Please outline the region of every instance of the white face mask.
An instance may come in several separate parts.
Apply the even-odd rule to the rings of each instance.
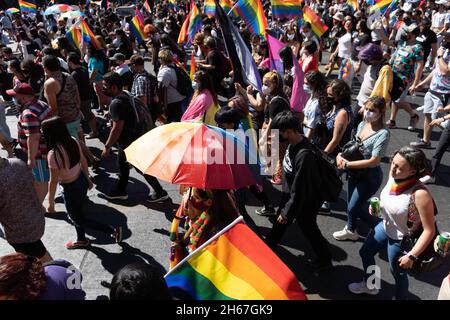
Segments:
[[[262,93],[267,96],[268,95],[270,94],[270,88],[268,86],[264,85],[262,87]]]
[[[311,89],[309,85],[308,84],[304,84],[303,87],[305,93],[309,94],[311,93]]]
[[[364,120],[367,122],[372,123],[378,120],[380,116],[380,115],[372,111],[366,111],[368,110],[364,111]]]
[[[196,90],[199,88],[198,82],[194,81],[192,83],[192,87],[195,91]]]
[[[287,39],[289,40],[293,40],[295,36],[295,34],[287,34]]]

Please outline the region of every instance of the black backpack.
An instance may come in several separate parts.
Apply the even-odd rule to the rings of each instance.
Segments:
[[[177,79],[177,83],[176,90],[182,95],[186,97],[190,95],[193,91],[192,86],[192,82],[188,74],[185,72],[179,67],[175,65],[169,65],[169,67],[175,71]]]
[[[123,91],[129,96],[129,100],[132,107],[135,117],[135,126],[134,130],[136,139],[149,131],[155,127],[151,114],[147,106],[146,106],[138,99],[131,95],[128,91]]]
[[[318,168],[320,172],[321,180],[319,194],[319,198],[324,201],[334,202],[338,200],[343,187],[343,183],[339,176],[336,166],[328,160],[326,155],[322,151],[312,144],[310,144],[310,147],[303,150],[300,152],[312,152],[317,160]]]

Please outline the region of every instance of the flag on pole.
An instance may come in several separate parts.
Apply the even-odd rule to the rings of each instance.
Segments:
[[[149,3],[149,0],[145,0],[144,4],[144,8],[148,11],[146,12],[152,13],[152,11],[151,7]]]
[[[265,30],[268,26],[267,19],[265,15],[264,10],[262,4],[260,0],[240,0],[234,4],[233,9],[237,11],[238,14],[245,22],[252,34],[256,34],[261,36],[265,36]]]
[[[292,18],[297,16],[301,16],[302,14],[301,7],[300,9],[301,0],[271,0],[272,6],[272,13],[273,17],[278,19],[279,17],[280,19],[287,18]]]
[[[371,6],[369,12],[371,13],[377,10],[378,10],[383,13],[386,11],[390,4],[391,4],[392,0],[382,0],[378,2]]]
[[[303,19],[311,24],[312,28],[312,30],[319,39],[328,29],[328,26],[326,26],[319,16],[312,11],[309,7],[305,6],[303,9]]]
[[[220,5],[218,5],[218,0],[216,0],[216,18],[221,26],[225,44],[228,54],[228,55],[233,67],[235,81],[243,85],[250,84],[260,92],[262,88],[262,83],[260,75],[254,60],[247,46],[241,36],[238,30]]]
[[[360,10],[359,9],[359,5],[358,0],[347,0],[347,4],[348,3],[351,8],[352,6],[353,12]]]
[[[86,43],[91,43],[96,50],[100,50],[101,46],[100,42],[96,39],[94,34],[91,30],[84,18],[81,18],[80,28],[82,37],[81,40],[83,44]]]
[[[190,73],[190,77],[192,81],[194,80],[194,76],[196,71],[197,71],[197,67],[194,53],[192,53],[191,58]]]
[[[205,14],[209,16],[207,17],[214,17],[215,15],[216,10],[216,6],[214,0],[205,0],[204,5],[204,9],[203,7],[204,13]]]
[[[294,274],[262,240],[242,221],[242,217],[240,217],[192,253],[166,274],[165,279],[172,296],[176,298],[199,300],[307,300],[302,288]]]
[[[82,39],[81,30],[74,24],[69,30],[66,34],[66,38],[76,47],[80,49],[81,49],[82,43]]]
[[[37,5],[29,1],[19,0],[18,1],[19,7],[22,13],[36,13],[37,11]]]
[[[239,16],[237,12],[233,9],[234,5],[233,1],[231,0],[221,0],[220,3],[220,4],[225,11],[228,15],[232,14],[234,16],[232,17],[238,18]]]

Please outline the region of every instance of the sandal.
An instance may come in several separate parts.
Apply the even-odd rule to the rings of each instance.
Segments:
[[[70,250],[76,249],[80,249],[89,247],[90,245],[90,241],[88,240],[84,241],[73,241],[69,242],[66,244],[66,248]]]

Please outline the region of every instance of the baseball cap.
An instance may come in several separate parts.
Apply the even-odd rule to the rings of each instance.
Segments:
[[[30,85],[26,83],[23,83],[19,85],[12,89],[6,90],[6,93],[10,96],[14,96],[18,94],[29,95],[33,96],[34,94],[32,89]]]
[[[117,54],[113,54],[115,55],[109,59],[111,60],[114,61],[121,60],[119,61],[124,61],[126,60],[126,56],[124,54],[120,53],[116,53]]]
[[[341,12],[337,12],[333,17],[333,19],[337,20],[342,22],[344,20],[344,16]]]
[[[381,48],[377,45],[373,43],[368,43],[367,45],[360,49],[358,56],[358,59],[363,60],[379,60],[383,58],[383,52]]]

